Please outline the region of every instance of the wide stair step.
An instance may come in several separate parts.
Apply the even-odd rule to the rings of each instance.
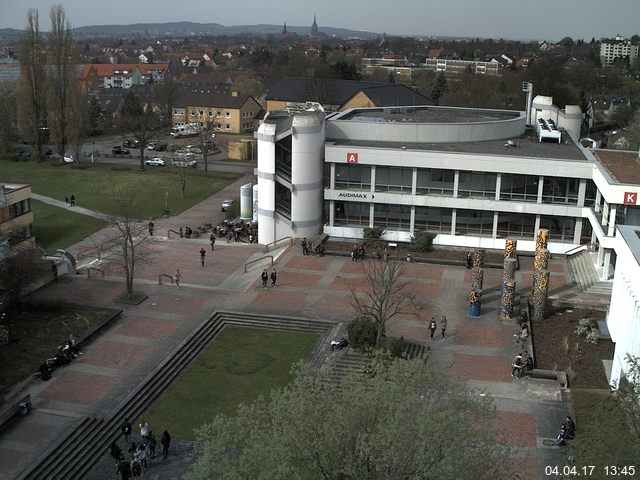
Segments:
[[[334,322],[302,318],[240,313],[236,312],[217,312],[211,318],[204,322],[195,330],[151,373],[141,383],[113,412],[107,419],[87,418],[78,423],[68,434],[41,455],[29,468],[18,476],[16,480],[57,480],[80,479],[86,476],[101,456],[107,453],[111,443],[120,437],[120,428],[125,419],[140,418],[152,404],[173,382],[190,363],[226,325],[239,325],[248,327],[325,333],[329,331],[335,326]]]

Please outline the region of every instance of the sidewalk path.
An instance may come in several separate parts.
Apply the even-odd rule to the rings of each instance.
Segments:
[[[46,196],[34,193],[32,193],[32,198],[47,204],[62,208],[66,208],[73,212],[92,217],[109,222],[111,221],[112,217],[109,215],[98,212],[93,211],[82,207],[76,206],[71,207],[63,201],[57,200],[53,198]]]

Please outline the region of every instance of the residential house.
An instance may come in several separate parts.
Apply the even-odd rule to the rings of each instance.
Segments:
[[[631,108],[631,101],[630,97],[622,96],[618,97],[596,96],[591,98],[587,106],[587,115],[591,127],[594,124],[607,122],[611,120],[614,114],[621,109],[626,107]]]
[[[270,89],[266,98],[266,110],[271,111],[278,110],[301,111],[306,109],[309,103],[320,103],[325,111],[340,111],[357,106],[373,106],[377,107],[394,106],[429,105],[433,104],[432,100],[401,84],[332,79],[323,79],[303,77],[286,77]]]
[[[424,67],[428,70],[450,74],[471,73],[498,76],[502,75],[503,64],[494,59],[490,61],[478,61],[454,59],[434,58],[427,58],[425,62]]]
[[[35,247],[35,239],[33,235],[33,214],[30,203],[31,195],[31,185],[24,184],[4,183],[0,183],[0,258],[7,255],[12,252],[25,248],[31,248]]]
[[[82,72],[80,75],[80,80],[83,85],[83,90],[87,92],[102,88],[130,88],[134,85],[149,84],[157,83],[163,80],[167,74],[169,69],[169,63],[163,64],[86,64],[82,65]]]
[[[172,114],[172,122],[174,126],[178,126],[191,123],[198,123],[203,126],[208,125],[213,132],[238,133],[253,132],[257,127],[257,119],[262,107],[252,96],[235,92],[229,94],[216,92],[200,93],[187,92],[180,95],[175,101]]]

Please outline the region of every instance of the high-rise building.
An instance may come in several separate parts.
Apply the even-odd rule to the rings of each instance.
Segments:
[[[600,46],[600,58],[602,66],[611,66],[617,59],[625,61],[630,65],[636,60],[638,59],[639,49],[639,45],[635,45],[630,41],[619,35],[612,39],[601,39]]]

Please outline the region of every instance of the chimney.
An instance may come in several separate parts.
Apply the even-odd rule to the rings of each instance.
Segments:
[[[238,97],[238,92],[236,91],[232,91],[231,93],[232,97]]]

